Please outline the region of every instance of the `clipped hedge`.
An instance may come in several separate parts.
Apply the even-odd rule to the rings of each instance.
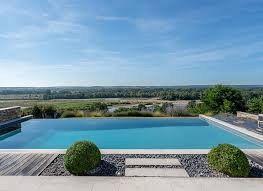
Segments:
[[[101,162],[101,155],[100,151],[97,146],[93,143],[89,141],[80,141],[75,143],[67,150],[67,151],[64,157],[64,165],[67,170],[71,173],[75,175],[83,175],[87,172],[97,167]]]
[[[228,144],[221,144],[216,147],[212,149],[211,150],[208,155],[208,163],[216,170],[230,176],[231,177],[247,177],[249,174],[250,170],[250,166],[247,158],[245,154],[238,148],[232,145]]]

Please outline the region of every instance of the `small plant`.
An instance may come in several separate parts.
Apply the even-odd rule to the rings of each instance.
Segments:
[[[216,170],[230,176],[231,177],[246,177],[249,175],[250,169],[249,163],[247,158],[245,154],[238,148],[232,145],[228,144],[220,144],[220,145],[214,148],[209,152],[208,157],[208,163]]]
[[[80,141],[75,143],[67,150],[67,151],[64,157],[64,165],[67,170],[71,173],[75,175],[83,175],[87,172],[97,167],[101,162],[101,155],[100,151],[97,146],[93,143],[89,141]]]
[[[84,117],[84,116],[83,112],[77,111],[66,111],[62,113],[61,118],[69,118],[80,117]]]

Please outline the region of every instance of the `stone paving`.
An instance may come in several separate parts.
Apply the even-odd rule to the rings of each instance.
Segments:
[[[222,114],[214,116],[214,118],[221,120],[234,125],[244,128],[250,131],[255,132],[259,134],[263,135],[263,131],[262,130],[258,128],[258,121],[252,119],[242,118],[231,115],[225,115]]]
[[[162,159],[154,158],[128,158],[125,160],[125,164],[128,165],[149,165],[147,166],[154,165],[181,165],[181,164],[178,159],[172,158],[160,158]]]
[[[174,178],[166,177],[162,178],[156,177],[73,177],[75,176],[67,177],[9,177],[0,177],[0,190],[3,191],[55,191],[59,190],[62,191],[74,191],[72,190],[81,191],[160,191],[222,191],[222,190],[229,191],[227,190],[236,191],[260,191],[263,187],[263,183],[262,179],[242,179],[234,178],[230,179],[224,178]]]
[[[157,158],[126,158],[125,161],[126,168],[125,169],[125,176],[147,177],[189,177],[189,176],[186,171],[182,166],[181,168],[181,164],[178,159],[172,158],[159,159]],[[167,168],[167,166],[180,166],[177,168]],[[135,167],[128,167],[130,166],[137,166]]]
[[[189,176],[185,170],[186,169],[179,168],[181,169],[173,168],[126,168],[125,171],[125,176],[129,176],[144,177],[189,177]]]

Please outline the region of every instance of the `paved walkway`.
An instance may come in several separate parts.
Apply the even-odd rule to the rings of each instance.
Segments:
[[[262,190],[263,186],[263,179],[235,179],[213,178],[152,178],[148,177],[144,178],[142,177],[138,178],[132,177],[66,177],[10,177],[6,176],[4,177],[0,177],[0,191],[21,191],[25,190],[30,191],[55,191],[59,190],[64,191],[134,191],[202,191],[223,191],[221,190],[229,191],[227,190],[236,191],[257,191]]]
[[[126,165],[125,172],[125,176],[146,177],[189,177],[188,173],[186,171],[181,165],[181,164],[178,159],[172,158],[161,159],[151,158],[127,158],[125,161],[125,167]],[[177,166],[177,168],[169,168],[169,166]]]
[[[262,166],[263,166],[263,151],[255,151],[251,152],[253,151],[250,151],[246,152],[247,157],[249,158],[253,161],[257,163]]]

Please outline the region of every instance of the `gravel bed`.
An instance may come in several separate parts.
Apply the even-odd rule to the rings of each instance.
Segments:
[[[96,169],[86,174],[92,176],[124,176],[125,167],[140,167],[138,166],[125,166],[125,158],[177,158],[183,166],[148,166],[146,167],[159,168],[183,168],[186,170],[190,177],[229,177],[221,173],[217,172],[211,168],[208,164],[206,155],[147,155],[143,155],[102,155],[102,162],[100,166]],[[73,176],[64,168],[63,161],[63,155],[59,155],[41,174],[40,176]],[[250,161],[251,169],[250,177],[263,177],[263,167],[252,161]],[[146,166],[142,167],[143,168]]]

